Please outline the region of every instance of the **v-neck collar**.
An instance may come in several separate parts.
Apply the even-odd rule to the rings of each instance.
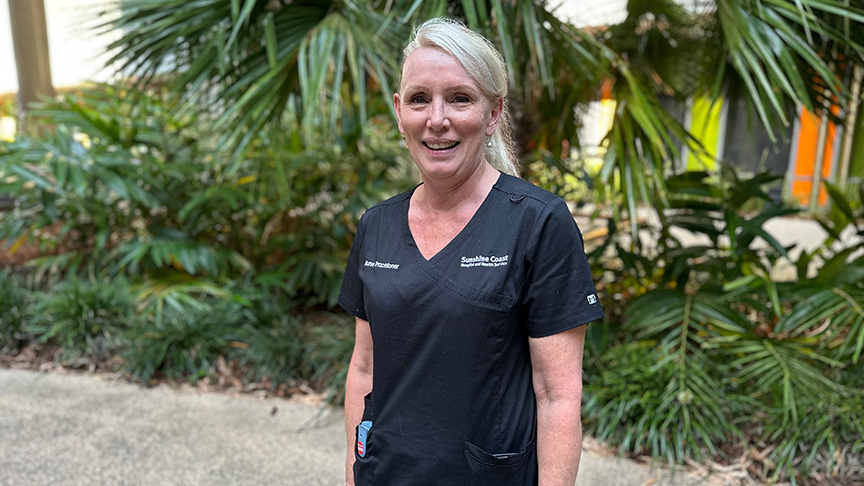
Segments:
[[[498,178],[489,191],[481,204],[464,227],[440,250],[431,257],[427,259],[420,251],[410,229],[408,213],[409,213],[411,199],[419,184],[413,188],[403,202],[404,206],[401,211],[402,215],[403,236],[410,255],[418,262],[424,264],[434,264],[450,255],[464,243],[471,235],[474,231],[482,225],[484,219],[484,215],[488,210],[493,193],[499,186],[503,177],[502,173],[499,172]]]

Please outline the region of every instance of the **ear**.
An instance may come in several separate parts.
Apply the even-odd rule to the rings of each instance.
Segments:
[[[397,126],[400,133],[404,135],[404,131],[402,126],[401,117],[401,110],[400,112],[401,100],[399,92],[394,93],[393,98],[394,110],[396,114],[397,120]]]
[[[485,131],[486,136],[491,136],[495,131],[497,127],[498,122],[500,121],[501,115],[503,112],[503,106],[504,100],[500,97],[492,101],[491,117]]]

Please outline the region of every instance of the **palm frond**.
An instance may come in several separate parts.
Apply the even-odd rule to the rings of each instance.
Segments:
[[[767,0],[756,5],[745,0],[725,0],[717,2],[717,17],[728,62],[745,86],[745,92],[772,140],[776,140],[775,130],[790,126],[790,106],[798,102],[811,110],[821,110],[834,101],[844,105],[848,92],[843,82],[838,59],[829,57],[831,51],[824,48],[829,44],[852,51],[859,60],[864,56],[864,48],[849,31],[844,32],[832,26],[832,20],[837,19],[858,25],[864,24],[864,10],[846,5],[835,0],[798,0],[794,2]],[[719,78],[715,84],[718,88],[723,85]],[[725,74],[725,69],[719,69],[718,76]]]

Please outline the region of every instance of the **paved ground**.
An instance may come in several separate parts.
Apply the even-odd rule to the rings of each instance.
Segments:
[[[0,369],[0,486],[185,485],[342,485],[342,466],[345,447],[341,411],[322,412],[319,407],[292,401],[158,388],[149,389],[103,376],[47,374],[20,370]],[[699,479],[677,474],[675,481],[638,463],[588,452],[583,457],[578,486],[659,486],[700,484]]]

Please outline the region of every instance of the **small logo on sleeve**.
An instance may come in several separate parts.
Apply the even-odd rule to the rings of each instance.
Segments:
[[[587,296],[587,301],[589,305],[593,305],[597,303],[597,298],[596,294],[591,294]]]
[[[385,269],[398,270],[400,265],[400,264],[389,263],[385,262],[373,261],[366,260],[364,264],[365,267],[380,268]]]

